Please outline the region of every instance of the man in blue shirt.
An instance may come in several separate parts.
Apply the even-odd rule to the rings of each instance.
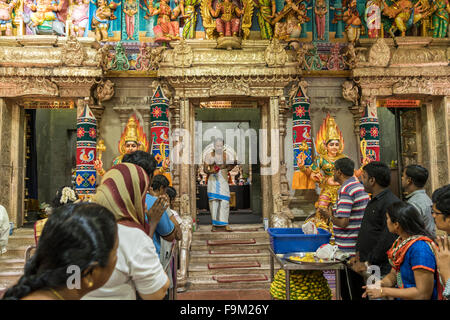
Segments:
[[[168,241],[175,239],[176,233],[175,226],[169,218],[167,211],[165,211],[159,221],[154,232],[150,231],[150,236],[152,237],[158,256],[160,253],[160,237]],[[142,151],[137,151],[123,156],[122,163],[131,163],[142,167],[148,175],[151,181],[150,185],[152,186],[154,177],[153,176],[153,172],[155,171],[157,162],[152,154]],[[159,192],[154,195],[147,194],[146,199],[146,207],[148,211],[158,198],[168,198],[166,194],[165,191],[168,185],[167,181],[167,186],[164,188],[164,193]],[[146,220],[148,223],[148,218],[146,215]]]

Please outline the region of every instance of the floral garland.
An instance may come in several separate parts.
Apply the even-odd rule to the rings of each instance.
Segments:
[[[74,191],[74,190],[69,187],[64,187],[62,191],[62,195],[59,203],[66,204],[68,200],[69,200],[73,202],[77,200],[77,197]]]

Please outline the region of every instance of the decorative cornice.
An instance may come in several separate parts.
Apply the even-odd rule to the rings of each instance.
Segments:
[[[97,51],[100,47],[98,43],[93,38],[84,38],[48,36],[28,36],[6,37],[0,37],[0,76],[39,77],[102,77],[102,71],[96,58]]]
[[[212,75],[223,76],[265,76],[288,75],[298,75],[297,64],[294,58],[295,53],[292,51],[287,51],[283,49],[284,53],[280,59],[269,59],[269,65],[274,67],[269,68],[267,60],[266,51],[272,52],[268,47],[269,41],[242,41],[242,50],[222,50],[214,49],[214,46],[209,46],[209,40],[203,40],[203,42],[187,40],[175,44],[174,50],[167,50],[163,52],[163,57],[158,74],[161,77],[196,77]],[[285,62],[281,64],[281,60]]]

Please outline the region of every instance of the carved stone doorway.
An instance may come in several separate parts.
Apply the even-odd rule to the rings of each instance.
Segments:
[[[210,224],[210,213],[207,192],[207,177],[202,170],[202,163],[206,154],[212,151],[214,138],[221,137],[225,143],[227,154],[237,160],[239,164],[230,171],[228,178],[230,190],[230,210],[229,223],[234,224],[244,223],[249,224],[262,223],[262,201],[260,167],[258,156],[259,152],[259,132],[261,128],[261,109],[255,99],[221,99],[204,99],[194,102],[195,110],[195,140],[194,144],[195,156],[196,187],[197,199],[196,203],[197,219],[200,224]]]

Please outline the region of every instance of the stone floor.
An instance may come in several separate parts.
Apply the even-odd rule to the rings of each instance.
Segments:
[[[177,300],[271,300],[271,297],[269,291],[264,289],[233,289],[231,290],[203,290],[189,291],[177,294]]]

